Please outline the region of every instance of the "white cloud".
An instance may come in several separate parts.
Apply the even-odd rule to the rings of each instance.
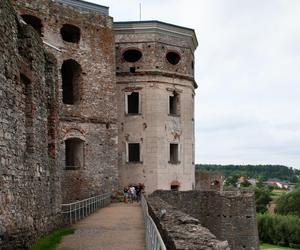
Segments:
[[[142,4],[142,20],[160,20],[195,29],[199,40],[199,46],[196,52],[196,77],[199,87],[196,98],[196,162],[219,163],[278,163],[300,168],[300,139],[299,135],[300,117],[300,73],[300,1],[296,0],[190,0],[121,0],[92,0],[96,3],[110,6],[110,13],[116,21],[139,20],[139,3]]]

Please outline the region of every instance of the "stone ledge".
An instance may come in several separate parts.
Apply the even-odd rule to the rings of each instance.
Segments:
[[[168,250],[199,250],[229,250],[228,241],[221,241],[217,240],[215,236],[206,228],[201,225],[198,219],[195,218],[184,213],[173,207],[158,197],[149,196],[147,200],[149,208],[149,212],[151,216],[155,222],[159,230]]]

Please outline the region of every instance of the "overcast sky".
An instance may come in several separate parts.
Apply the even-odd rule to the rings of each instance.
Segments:
[[[196,105],[195,109],[196,127],[196,163],[239,164],[282,164],[295,167],[300,169],[300,0],[295,0],[91,0],[89,1],[110,7],[110,15],[114,17],[115,21],[134,21],[139,20],[139,4],[142,4],[142,20],[158,20],[195,29],[199,42],[199,46],[196,51],[196,80],[199,86],[196,92]]]

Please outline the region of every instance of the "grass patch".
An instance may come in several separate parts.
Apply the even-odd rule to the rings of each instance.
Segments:
[[[52,232],[44,237],[40,239],[34,244],[30,250],[54,250],[56,247],[60,242],[63,236],[70,235],[68,234],[73,234],[75,230],[70,228],[65,228],[61,229],[58,229]]]
[[[265,249],[280,250],[291,250],[294,248],[284,247],[283,247],[275,245],[263,243],[263,244],[260,245],[260,249]]]

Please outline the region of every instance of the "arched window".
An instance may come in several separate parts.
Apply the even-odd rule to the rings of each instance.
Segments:
[[[65,141],[65,165],[66,169],[77,169],[82,167],[84,162],[84,141],[78,138],[70,138],[66,140]]]
[[[63,99],[63,103],[68,104],[78,104],[80,101],[80,92],[81,72],[81,66],[74,60],[71,59],[69,60],[64,61],[61,69],[62,79]]]
[[[43,25],[42,24],[41,19],[38,18],[32,15],[31,15],[23,14],[25,15],[21,15],[21,16],[25,22],[29,25],[30,25],[37,31],[40,36],[42,36],[42,29]]]
[[[64,24],[60,31],[62,37],[64,41],[70,42],[73,43],[79,43],[81,34],[80,30],[81,29],[76,26],[69,24]]]

